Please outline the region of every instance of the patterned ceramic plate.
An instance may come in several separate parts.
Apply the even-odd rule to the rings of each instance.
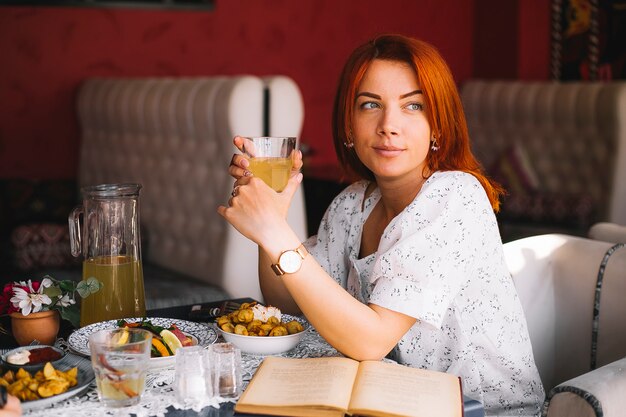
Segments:
[[[95,378],[90,359],[69,353],[67,353],[63,358],[55,362],[53,366],[58,370],[65,371],[74,367],[78,367],[77,380],[77,385],[65,392],[54,396],[37,400],[25,401],[21,404],[23,411],[34,409],[47,407],[56,402],[64,400],[81,393],[87,389]],[[9,351],[8,349],[0,351],[3,354]]]
[[[216,331],[211,327],[204,324],[175,319],[148,317],[151,323],[157,326],[166,327],[170,327],[173,323],[184,333],[192,338],[196,344],[205,347],[216,342],[218,336]],[[110,320],[89,325],[76,330],[68,337],[68,344],[71,349],[83,355],[90,356],[90,350],[88,341],[89,335],[99,330],[112,329],[117,328],[117,320]],[[175,359],[174,355],[168,357],[150,358],[150,368],[159,368],[173,366]],[[131,322],[141,321],[143,318],[127,318],[126,321]]]

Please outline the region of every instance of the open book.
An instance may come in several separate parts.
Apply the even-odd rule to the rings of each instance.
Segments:
[[[396,364],[374,361],[359,362],[348,358],[334,357],[299,359],[267,357],[258,369],[234,408],[236,412],[303,417],[356,415],[371,416],[420,416],[463,417],[463,400],[460,378],[447,373],[418,369]]]

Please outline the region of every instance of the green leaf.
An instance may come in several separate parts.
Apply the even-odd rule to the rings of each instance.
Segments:
[[[59,287],[63,293],[73,293],[76,289],[76,283],[72,281],[68,280],[64,280],[64,281],[58,281]]]
[[[104,285],[103,283],[99,281],[93,276],[87,279],[82,281],[78,284],[76,289],[80,296],[84,298],[99,291]]]
[[[52,299],[62,296],[62,292],[60,288],[53,286],[46,288],[43,291],[44,294],[48,296]]]
[[[77,291],[79,295],[83,298],[84,298],[90,295],[90,292],[88,284],[84,281],[81,281],[77,286]]]
[[[66,320],[70,322],[74,328],[80,328],[80,314],[78,309],[75,305],[68,307],[62,307],[59,309],[61,317]]]

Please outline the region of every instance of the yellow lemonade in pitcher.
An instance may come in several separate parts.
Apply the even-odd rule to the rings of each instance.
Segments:
[[[252,172],[254,176],[260,178],[273,189],[278,192],[282,191],[286,187],[292,168],[292,158],[266,157],[256,157],[249,159],[249,170]]]
[[[93,276],[103,283],[103,287],[97,292],[81,300],[81,316],[80,323],[81,327],[93,323],[108,320],[130,317],[142,317],[146,314],[142,267],[140,262],[131,256],[107,256],[88,259],[83,262],[83,281]]]

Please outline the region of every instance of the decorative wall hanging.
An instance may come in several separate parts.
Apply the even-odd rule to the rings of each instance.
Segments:
[[[626,79],[626,12],[626,0],[552,0],[552,18],[551,77],[555,80],[599,80]]]

